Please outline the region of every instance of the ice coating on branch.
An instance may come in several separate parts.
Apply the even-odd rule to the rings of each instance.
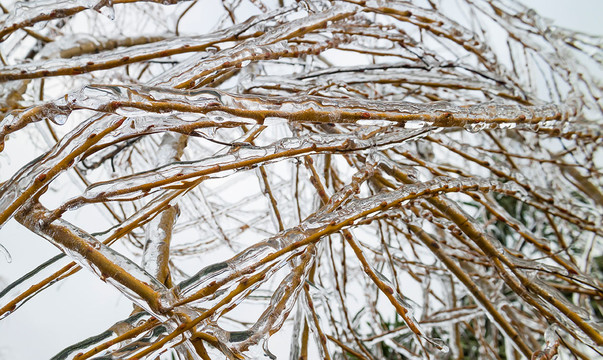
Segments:
[[[18,29],[31,26],[43,27],[44,22],[51,20],[67,17],[89,9],[94,10],[106,16],[113,21],[115,17],[115,12],[113,8],[114,0],[80,0],[76,1],[68,0],[39,0],[32,2],[18,1],[8,14],[4,14],[0,19],[0,38],[3,38]],[[166,4],[174,4],[180,0],[162,0],[161,3]]]
[[[349,6],[344,6],[338,5],[326,11],[310,15],[304,18],[289,22],[273,29],[261,36],[242,42],[233,48],[224,50],[217,53],[205,61],[200,63],[181,75],[170,78],[165,84],[169,86],[176,86],[180,87],[186,84],[190,87],[203,76],[209,74],[212,70],[216,70],[220,67],[227,67],[231,65],[242,64],[246,61],[250,61],[260,55],[269,58],[273,56],[277,58],[289,54],[295,56],[305,52],[314,47],[311,45],[299,44],[296,48],[290,47],[283,40],[297,33],[303,33],[304,29],[315,27],[325,27],[327,23],[350,16],[353,12]]]
[[[146,241],[142,258],[142,267],[150,273],[159,281],[165,283],[170,283],[169,264],[170,244],[174,226],[177,221],[179,213],[179,209],[177,205],[167,207],[147,225],[146,234]],[[156,160],[157,165],[167,164],[179,160],[186,145],[186,139],[184,136],[167,133],[162,138],[160,153]]]
[[[137,45],[153,43],[155,50],[166,50],[172,48],[184,47],[175,41],[173,47],[167,47],[160,41],[168,39],[161,35],[151,36],[132,37],[114,38],[96,37],[86,34],[77,34],[72,36],[62,36],[41,50],[38,55],[40,59],[65,58],[72,58],[87,54],[105,52],[120,47],[129,47],[130,51],[128,56],[130,56],[138,49]],[[123,53],[120,58],[118,50],[108,54],[104,53],[98,54],[94,59],[96,63],[101,63],[111,59],[123,58]],[[42,68],[51,65],[48,63],[43,63]],[[106,55],[112,56],[105,59]],[[148,47],[146,50],[151,51]]]
[[[346,152],[356,150],[360,151],[378,148],[386,148],[424,134],[425,130],[415,130],[407,131],[403,130],[391,134],[375,136],[367,139],[361,138],[351,142],[349,136],[330,135],[321,137],[313,136],[290,138],[283,139],[274,144],[262,147],[254,146],[241,146],[231,153],[191,162],[182,162],[161,167],[154,170],[128,176],[103,183],[99,183],[87,189],[81,197],[75,198],[66,204],[66,208],[73,208],[88,202],[95,202],[101,200],[113,200],[128,199],[134,196],[146,196],[152,188],[171,186],[175,183],[184,183],[193,179],[224,177],[233,173],[235,169],[244,170],[263,164],[273,162],[286,155],[300,155],[331,150]]]
[[[0,309],[5,312],[0,314],[0,319],[8,316],[36,294],[45,288],[40,288],[35,292],[24,298],[19,298],[20,294],[29,289],[35,284],[52,274],[66,265],[68,259],[64,254],[60,254],[46,261],[36,268],[18,279],[0,291]]]
[[[445,102],[422,104],[403,102],[372,101],[352,99],[339,99],[335,101],[326,97],[312,96],[298,96],[294,97],[237,95],[217,90],[203,89],[192,91],[180,91],[162,87],[90,85],[59,100],[33,109],[53,108],[91,109],[103,112],[118,112],[132,108],[147,112],[163,113],[171,111],[180,112],[205,113],[218,110],[238,116],[245,117],[261,121],[267,117],[282,117],[290,121],[342,123],[375,120],[383,120],[395,123],[404,123],[412,121],[424,122],[443,127],[466,126],[477,126],[490,129],[507,124],[518,126],[529,124],[537,124],[542,127],[553,126],[561,120],[572,116],[574,109],[570,106],[545,105],[541,106],[526,106],[489,103],[467,106],[456,106]]]
[[[94,358],[109,359],[122,359],[134,356],[140,351],[140,349],[151,345],[161,340],[174,331],[177,327],[176,323],[172,320],[168,320],[157,325],[136,337],[126,344],[121,347],[109,349],[101,352],[99,356]],[[191,343],[187,341],[185,336],[180,335],[170,340],[166,344],[150,354],[149,357],[157,356],[172,347],[181,347],[177,350],[183,350],[183,353],[194,353],[194,349]]]
[[[107,0],[87,0],[75,2],[68,0],[60,0],[56,1],[50,0],[38,0],[31,4],[27,2],[18,1],[9,14],[3,15],[3,19],[0,19],[1,28],[0,33],[3,35],[16,28],[21,24],[31,25],[39,18],[49,17],[45,20],[47,20],[62,13],[66,13],[70,11],[81,7],[88,8],[102,7],[111,2]]]
[[[293,121],[305,121],[337,123],[354,122],[363,125],[371,124],[378,125],[402,123],[407,127],[420,127],[429,124],[446,127],[463,126],[472,131],[502,127],[513,127],[533,124],[554,129],[559,121],[573,114],[574,109],[550,105],[531,107],[491,103],[464,107],[453,106],[448,103],[417,104],[401,102],[373,102],[347,99],[341,99],[334,103],[326,98],[311,96],[303,96],[295,98],[248,96],[239,96],[215,90],[178,91],[165,88],[110,86],[87,86],[56,101],[14,112],[3,119],[0,128],[1,138],[31,123],[47,118],[58,124],[63,124],[72,111],[78,109],[88,109],[131,116],[148,113],[183,113],[204,114],[221,111],[263,123],[266,117],[277,116]],[[244,113],[234,108],[249,110]]]
[[[221,39],[235,38],[246,32],[262,31],[266,21],[271,20],[280,15],[283,15],[291,12],[298,7],[297,5],[280,7],[264,14],[252,16],[243,22],[235,24],[229,27],[216,32],[215,36]],[[197,66],[200,62],[208,57],[208,54],[202,53],[190,57],[186,60],[162,73],[162,74],[149,81],[148,84],[153,86],[162,85],[181,74],[188,72]]]
[[[460,320],[469,321],[474,318],[483,314],[482,309],[476,306],[477,307],[471,307],[459,308],[449,311],[445,311],[437,313],[432,314],[427,318],[422,320],[422,324],[425,325],[432,323],[454,323],[453,319],[454,320]]]
[[[136,326],[142,322],[150,320],[152,316],[145,312],[142,311],[132,315],[125,319],[116,323],[109,329],[99,334],[83,340],[64,349],[51,358],[51,360],[64,360],[72,358],[79,353],[84,353],[110,339],[113,339]]]
[[[396,353],[407,358],[433,357],[450,347],[452,357],[478,358],[488,351],[495,357],[532,357],[535,348],[552,358],[558,338],[589,356],[589,346],[600,344],[598,270],[602,198],[600,192],[601,90],[590,70],[600,67],[603,52],[598,38],[556,28],[515,1],[408,2],[372,1],[355,3],[308,1],[277,7],[275,2],[224,2],[207,33],[200,32],[198,18],[213,7],[195,3],[171,5],[116,1],[28,2],[29,14],[14,6],[0,25],[4,106],[0,106],[0,143],[25,126],[44,135],[42,155],[0,184],[0,223],[14,216],[38,232],[69,226],[60,218],[98,210],[112,223],[91,238],[134,248],[130,260],[105,248],[92,252],[109,260],[84,255],[55,233],[44,235],[63,244],[63,250],[103,278],[110,263],[141,281],[128,282],[117,273],[105,278],[137,304],[153,308],[161,323],[94,356],[106,358],[146,358],[197,355],[207,358],[271,358],[268,342],[272,333],[294,331],[293,358],[312,356],[318,349],[321,358],[379,358]],[[13,283],[0,299],[4,306],[52,274],[59,261]],[[91,349],[118,334],[112,331],[62,353],[66,359]],[[192,320],[194,327],[144,355],[140,353]],[[71,196],[37,219],[29,206]],[[117,3],[118,16],[110,22],[95,12],[109,10]],[[56,179],[63,174],[75,179],[70,193]],[[75,234],[96,250],[84,224]],[[559,317],[555,336],[538,332]],[[276,233],[268,215],[278,216],[283,230]],[[36,294],[35,290],[3,314],[5,316]],[[181,154],[173,149],[185,137],[188,145]],[[294,320],[289,316],[293,303],[302,303]],[[479,346],[462,346],[479,338]]]
[[[162,317],[160,309],[171,305],[172,300],[165,286],[129,259],[99,241],[89,234],[61,219],[54,221],[51,226],[43,220],[49,216],[45,209],[39,204],[34,204],[17,215],[31,230],[46,238],[77,263],[97,274],[100,279],[109,283],[142,308],[158,317]]]
[[[101,132],[109,129],[118,127],[123,123],[123,119],[118,118],[111,116],[101,116],[93,117],[82,123],[61,140],[53,149],[28,164],[21,169],[10,179],[0,186],[0,209],[5,210],[0,215],[0,226],[4,224],[27,199],[27,191],[35,191],[41,189],[42,185],[52,180],[53,176],[57,175],[56,168],[72,166],[77,158],[81,157],[81,151],[78,155],[77,150],[85,142],[93,143],[97,138],[99,127]],[[65,159],[61,157],[67,154],[71,155],[73,160],[65,165]]]
[[[335,210],[328,204],[320,211],[305,221],[300,226],[285,231],[270,239],[265,242],[259,243],[243,251],[238,255],[228,261],[211,265],[202,270],[194,276],[178,285],[178,292],[181,299],[194,292],[203,293],[205,288],[210,288],[218,284],[225,284],[231,281],[234,273],[246,274],[263,270],[265,265],[259,266],[254,264],[260,259],[272,256],[276,251],[293,245],[298,247],[306,244],[307,239],[331,226],[337,225],[337,220],[350,224],[349,220],[353,220],[366,211],[375,212],[400,203],[405,200],[427,195],[432,196],[442,192],[472,190],[482,188],[489,190],[493,189],[492,182],[486,179],[470,179],[460,180],[449,178],[440,178],[423,184],[409,185],[395,191],[380,194],[374,198],[350,200],[340,206]],[[315,242],[321,238],[315,238]]]
[[[143,253],[142,266],[145,270],[154,276],[158,279],[165,279],[166,275],[164,269],[168,260],[169,248],[169,243],[171,236],[171,230],[178,216],[174,214],[178,211],[172,207],[163,212],[160,216],[155,217],[149,224],[147,228],[145,248]],[[170,219],[163,216],[169,214]]]
[[[254,274],[264,273],[262,280],[266,278],[287,264],[290,258],[299,254],[295,254],[280,259],[272,264],[256,264],[257,260],[273,255],[278,250],[299,240],[303,239],[303,234],[297,229],[292,229],[274,238],[257,244],[244,250],[234,257],[224,262],[212,264],[204,268],[196,274],[178,285],[175,290],[179,297],[185,299],[189,296],[194,296],[196,306],[208,307],[215,306],[227,296],[229,290],[234,290],[237,286],[241,276],[246,277],[253,287],[240,294],[231,301],[240,301],[244,298],[244,294],[248,293],[261,285],[262,281],[251,283]],[[215,287],[221,287],[220,291],[216,291]],[[221,306],[226,307],[226,304]]]
[[[5,67],[0,70],[0,82],[6,81],[17,78],[29,78],[43,76],[67,75],[120,66],[142,59],[151,59],[195,51],[199,52],[222,39],[223,33],[217,33],[204,36],[175,38],[163,40],[162,37],[145,37],[138,39],[123,39],[115,40],[80,38],[65,40],[66,45],[57,45],[53,48],[45,49],[48,55],[58,54],[62,58],[55,58],[40,60],[28,63]],[[121,45],[125,47],[110,51],[105,51],[90,57],[85,54]]]
[[[323,226],[337,222],[338,219],[353,219],[365,212],[373,212],[379,209],[383,209],[400,203],[405,200],[412,199],[423,196],[433,196],[448,192],[455,192],[476,190],[487,191],[508,191],[505,186],[507,184],[499,184],[493,183],[491,179],[471,178],[466,178],[462,179],[447,177],[439,177],[432,180],[421,183],[405,185],[394,191],[388,192],[384,192],[370,198],[364,199],[350,199],[346,206],[336,211],[322,213],[320,212],[308,219],[308,224],[320,224]],[[310,228],[316,225],[308,225]]]
[[[41,121],[47,119],[59,125],[63,125],[67,119],[72,110],[66,105],[64,101],[57,101],[48,103],[38,106],[34,106],[21,110],[15,110],[4,116],[0,123],[0,143],[3,143],[8,135],[21,129],[30,123]]]
[[[241,49],[237,47],[225,50],[214,55],[202,62],[202,66],[198,66],[193,70],[195,75],[191,78],[191,73],[186,73],[178,77],[173,78],[165,85],[177,87],[196,87],[196,84],[200,84],[204,77],[224,68],[228,68],[233,67],[237,68],[244,67],[250,64],[252,60],[259,59],[266,59],[293,56],[306,53],[319,52],[342,41],[339,37],[327,43],[325,39],[325,45],[302,44],[292,47],[286,41],[280,41],[273,44],[262,45],[248,44]]]
[[[267,309],[249,330],[240,332],[231,332],[217,331],[218,337],[223,339],[227,347],[232,351],[242,355],[244,359],[277,358],[267,349],[267,343],[268,339],[274,332],[278,331],[291,311],[304,284],[304,281],[308,274],[313,264],[312,257],[315,255],[313,246],[307,250],[305,254],[301,256],[300,263],[290,274],[283,279],[273,294]],[[263,354],[259,351],[259,347],[263,350]]]

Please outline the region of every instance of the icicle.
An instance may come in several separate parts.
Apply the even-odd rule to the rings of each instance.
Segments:
[[[7,263],[11,263],[12,261],[12,257],[10,253],[6,247],[1,244],[0,245],[0,253],[2,253]]]

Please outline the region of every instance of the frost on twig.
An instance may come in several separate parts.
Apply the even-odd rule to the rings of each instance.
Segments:
[[[540,359],[559,357],[592,358],[603,355],[601,251],[603,204],[601,155],[603,108],[599,70],[603,60],[601,38],[558,28],[515,1],[223,1],[215,4],[179,1],[38,1],[3,4],[0,28],[0,228],[13,219],[56,246],[63,253],[16,277],[0,294],[0,320],[25,310],[23,304],[84,268],[132,300],[135,310],[110,327],[57,353],[55,359],[118,358],[155,358],[167,352],[184,359],[324,358],[329,359],[469,358]],[[24,135],[45,139],[31,144],[42,154],[14,171],[3,171],[4,159],[19,156],[12,145]],[[106,218],[94,222],[72,221],[74,215],[100,214]]]

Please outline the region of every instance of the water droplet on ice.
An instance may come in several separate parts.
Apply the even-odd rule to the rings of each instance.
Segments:
[[[64,125],[66,122],[68,118],[68,116],[64,114],[56,114],[56,115],[50,118],[50,120],[54,123],[58,125]]]

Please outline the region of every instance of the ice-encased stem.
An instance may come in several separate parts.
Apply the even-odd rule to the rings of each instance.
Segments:
[[[126,332],[136,327],[135,324],[139,322],[144,318],[148,319],[141,327],[141,329],[148,329],[149,326],[154,324],[154,322],[148,313],[142,311],[128,317],[128,318],[118,322],[100,334],[93,336],[67,347],[51,358],[51,360],[61,360],[72,359],[82,360],[106,349],[111,342],[117,340]]]
[[[411,223],[407,223],[407,227],[420,239],[468,290],[473,296],[485,309],[511,340],[518,350],[528,358],[532,357],[532,351],[529,346],[525,343],[517,331],[511,325],[500,313],[488,298],[464,271],[444,252],[436,239],[435,239],[417,225]]]
[[[78,1],[67,0],[53,1],[41,1],[39,0],[31,3],[17,4],[16,8],[12,9],[11,13],[3,18],[0,29],[0,39],[4,38],[8,35],[19,29],[35,25],[37,23],[72,16],[82,11],[92,9],[99,10],[103,6],[122,3],[149,2],[154,2],[166,4],[175,3],[188,0],[104,0]]]
[[[74,262],[71,262],[62,267],[63,261],[57,266],[56,262],[66,258],[65,254],[60,254],[46,262],[22,277],[11,284],[0,293],[0,298],[2,306],[0,309],[0,318],[5,317],[12,313],[24,303],[39,292],[61,281],[82,268]],[[169,204],[186,192],[183,189],[162,194],[151,200],[142,208],[123,222],[108,235],[103,234],[96,237],[106,245],[110,245],[118,239],[128,234],[135,228],[145,224],[149,218],[155,218],[157,213],[162,211],[162,209],[169,208]]]
[[[534,296],[544,299],[578,327],[590,339],[599,346],[603,344],[603,336],[590,324],[569,308],[565,304],[549,294],[542,288],[525,276],[505,254],[500,252],[482,231],[453,203],[441,197],[436,196],[426,199],[458,226],[460,230],[468,236],[487,256],[510,288],[529,304],[534,307],[550,321],[555,321],[555,316],[535,300]],[[414,182],[403,173],[395,169],[385,169],[392,175],[404,183],[413,184]]]
[[[47,223],[49,212],[40,204],[34,202],[16,214],[16,219],[27,228],[45,238],[58,247],[80,265],[91,270],[104,280],[108,282],[138,305],[157,316],[163,313],[170,300],[164,297],[167,289],[150,275],[136,265],[132,261],[103,244],[88,234],[62,219],[58,219],[51,223]]]
[[[178,209],[174,206],[169,206],[158,215],[147,225],[146,232],[146,241],[143,253],[142,263],[142,267],[157,279],[161,283],[171,283],[169,276],[169,264],[170,242],[174,225],[177,220],[178,214]],[[164,133],[160,148],[160,152],[157,161],[157,165],[163,165],[180,159],[187,142],[187,136],[178,134]]]
[[[73,267],[73,263],[65,265],[66,261],[66,254],[60,254],[43,263],[9,285],[0,292],[0,320],[9,315],[34,296],[39,292],[50,286],[57,281],[59,281],[59,276]],[[59,272],[55,273],[59,267]]]
[[[305,279],[314,263],[314,258],[316,254],[314,245],[311,245],[306,248],[299,261],[299,263],[281,282],[278,287],[274,292],[268,307],[260,316],[260,317],[248,331],[245,331],[245,337],[243,341],[233,341],[235,337],[233,333],[229,333],[229,341],[228,345],[240,352],[245,353],[246,350],[253,346],[263,343],[264,350],[268,352],[266,342],[270,336],[280,329],[293,307],[297,299],[298,295],[303,289]]]
[[[364,255],[362,250],[350,231],[344,228],[341,233],[345,240],[352,248],[357,258],[361,263],[364,271],[377,287],[386,297],[393,306],[409,328],[417,338],[418,342],[423,347],[421,337],[424,336],[412,314],[406,306],[398,300],[394,294],[394,288],[379,277]],[[311,162],[305,162],[312,172],[314,179],[313,184],[321,198],[322,202],[331,208],[337,207],[339,203],[338,198],[341,196],[333,196],[329,199],[325,189],[316,172]],[[358,176],[358,182],[366,180],[366,175],[361,173],[362,176]],[[348,189],[345,189],[336,195],[348,193]],[[354,183],[353,186],[358,187],[361,183]],[[387,207],[387,203],[383,207]],[[371,167],[371,172],[374,170]]]
[[[102,115],[93,117],[76,128],[60,142],[50,151],[26,165],[10,179],[0,186],[0,227],[28,200],[41,190],[57,176],[64,171],[74,165],[75,161],[91,146],[97,143],[107,135],[122,125],[125,119],[109,115]],[[99,132],[95,125],[104,127]]]
[[[267,118],[281,118],[292,122],[357,123],[363,124],[378,120],[404,124],[410,121],[423,121],[437,127],[462,127],[473,124],[499,125],[506,124],[517,126],[541,123],[545,127],[554,125],[560,121],[572,118],[578,110],[575,103],[569,102],[563,105],[549,104],[531,106],[490,102],[461,106],[448,102],[416,103],[400,101],[367,100],[363,99],[332,99],[327,97],[310,95],[278,96],[243,95],[215,89],[177,90],[165,87],[156,87],[128,85],[90,85],[68,96],[69,107],[80,108],[112,113],[119,109],[136,109],[148,112],[162,113],[168,111],[197,113],[224,112],[239,117],[251,119],[260,123]],[[211,93],[218,102],[209,106],[206,100]],[[105,100],[97,99],[101,94]]]

